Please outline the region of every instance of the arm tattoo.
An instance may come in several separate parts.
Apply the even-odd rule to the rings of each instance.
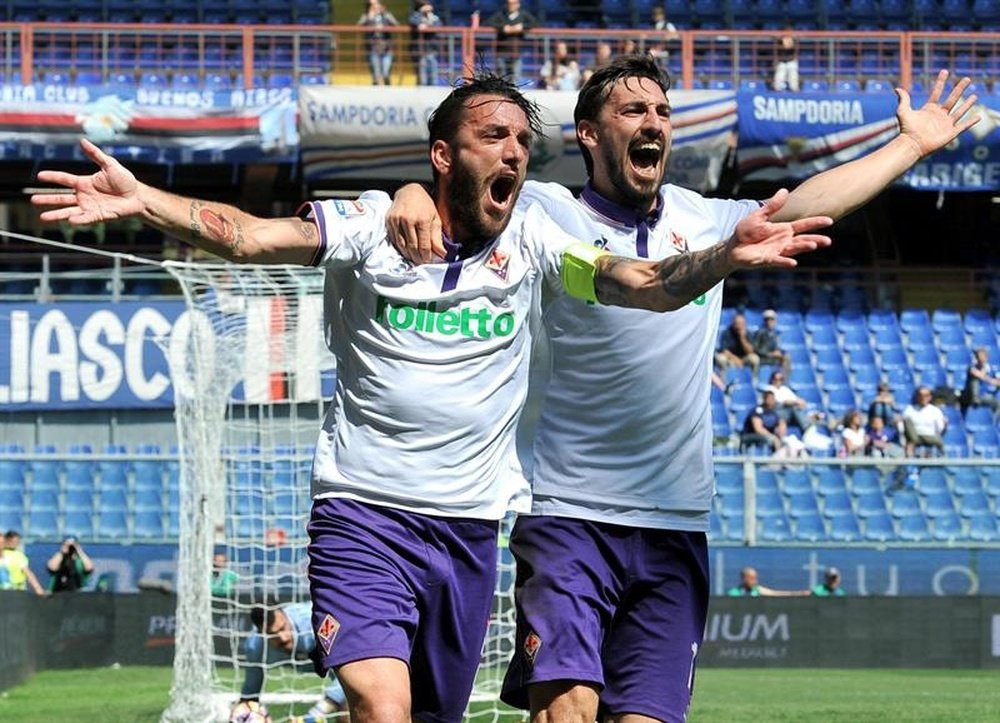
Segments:
[[[686,303],[708,291],[726,276],[729,270],[726,260],[727,245],[724,241],[702,251],[669,257],[660,262],[657,274],[664,292],[669,298]]]
[[[302,221],[298,223],[299,233],[308,241],[315,243],[316,241],[316,227],[314,223],[307,221]]]
[[[234,253],[238,252],[243,243],[243,236],[242,227],[238,220],[231,221],[220,213],[209,208],[204,208],[199,212],[199,217],[205,228],[210,233],[213,240],[225,245]]]
[[[618,269],[628,264],[629,260],[620,256],[603,256],[595,276],[595,294],[600,304],[622,306],[627,305],[627,287],[617,276]]]
[[[198,220],[197,212],[202,207],[202,203],[195,199],[190,201],[189,208],[189,228],[193,242],[201,238],[201,227]]]

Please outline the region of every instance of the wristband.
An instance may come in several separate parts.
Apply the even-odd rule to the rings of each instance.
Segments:
[[[595,285],[596,269],[596,260],[602,256],[610,255],[607,250],[581,243],[576,243],[563,250],[560,276],[564,288],[570,296],[589,302],[597,302]]]

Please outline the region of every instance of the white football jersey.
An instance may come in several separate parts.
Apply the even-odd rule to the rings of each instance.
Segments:
[[[714,483],[710,402],[710,376],[722,301],[722,283],[681,309],[663,314],[591,304],[557,293],[543,311],[551,365],[533,444],[533,513],[581,518],[631,526],[706,531]],[[626,257],[658,260],[671,255],[704,249],[729,238],[739,220],[760,207],[757,202],[711,199],[668,184],[661,189],[658,211],[649,218],[608,201],[587,187],[578,199],[559,184],[527,182],[521,202],[541,204],[559,227],[576,237]]]
[[[313,494],[317,497],[345,497],[431,515],[499,520],[509,508],[526,509],[530,494],[513,451],[514,433],[526,393],[528,368],[543,279],[558,283],[562,248],[575,241],[557,228],[538,206],[518,204],[506,231],[480,253],[468,259],[413,267],[387,242],[385,217],[391,202],[385,193],[368,192],[355,201],[325,201],[309,204],[322,239],[315,263],[326,268],[325,319],[327,342],[337,361],[336,392],[319,437],[313,468]]]

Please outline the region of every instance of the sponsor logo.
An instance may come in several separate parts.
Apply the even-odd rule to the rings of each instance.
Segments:
[[[542,640],[538,634],[533,631],[526,636],[524,643],[524,654],[529,666],[533,666],[538,653],[542,645]]]
[[[420,302],[415,305],[404,303],[397,303],[380,296],[377,302],[374,318],[376,322],[387,325],[394,329],[433,333],[445,336],[459,335],[470,338],[489,339],[493,337],[507,337],[515,332],[515,316],[508,312],[497,314],[486,308],[472,309],[465,307],[439,311],[436,302]]]
[[[331,614],[327,614],[318,628],[317,627],[316,633],[324,650],[325,654],[329,654],[332,646],[340,628],[340,623]]]
[[[509,261],[509,254],[498,249],[494,249],[485,263],[485,267],[494,273],[503,280],[507,280],[507,273]]]
[[[598,239],[594,239],[593,245],[598,248],[606,250],[610,242],[603,236]]]
[[[334,200],[333,203],[334,207],[339,215],[346,217],[363,215],[365,212],[365,206],[359,201],[354,201]]]

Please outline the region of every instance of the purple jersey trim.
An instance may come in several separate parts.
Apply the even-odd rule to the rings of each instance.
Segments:
[[[649,228],[655,225],[661,218],[663,206],[661,199],[658,195],[656,208],[650,213],[644,214],[633,209],[619,204],[604,197],[595,190],[588,182],[583,189],[580,196],[581,200],[599,214],[617,223],[636,228],[636,254],[641,258],[648,258],[649,254],[648,249]]]
[[[310,215],[315,221],[318,227],[319,233],[319,243],[312,257],[307,265],[317,267],[321,262],[325,255],[327,246],[326,237],[326,226],[324,217],[319,204],[311,201],[307,201],[302,204],[297,211],[295,215],[309,219]],[[303,213],[308,208],[309,213]]]

